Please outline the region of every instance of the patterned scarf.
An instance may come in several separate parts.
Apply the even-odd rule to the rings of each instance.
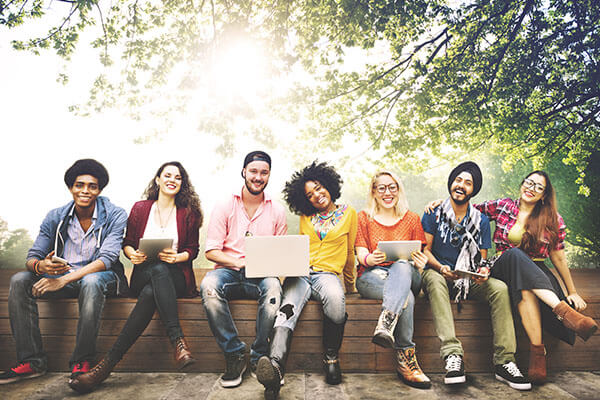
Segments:
[[[481,213],[470,204],[466,215],[461,224],[456,221],[456,217],[449,198],[447,198],[438,209],[436,213],[436,221],[443,243],[450,243],[452,246],[461,248],[455,264],[455,270],[459,270],[476,272],[479,263],[481,259],[478,242],[480,237],[480,230]],[[459,302],[461,297],[465,299],[468,297],[470,278],[461,278],[454,281],[454,287],[457,293],[454,301]]]

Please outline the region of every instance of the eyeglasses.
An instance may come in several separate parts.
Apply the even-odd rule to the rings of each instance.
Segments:
[[[545,186],[542,185],[537,183],[530,179],[525,179],[522,184],[522,185],[528,189],[530,189],[534,188],[535,192],[539,193],[543,193],[545,189]]]
[[[393,194],[397,193],[399,188],[397,184],[393,183],[392,184],[386,185],[382,184],[375,186],[376,191],[381,194],[383,194],[388,190]]]

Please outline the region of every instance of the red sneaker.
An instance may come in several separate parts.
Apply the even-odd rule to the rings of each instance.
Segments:
[[[32,368],[31,363],[27,362],[28,363],[22,363],[12,368],[7,371],[0,374],[0,384],[5,384],[18,381],[24,379],[34,378],[40,376],[44,375],[47,371],[36,371]]]
[[[83,361],[79,363],[78,363],[73,366],[72,373],[70,377],[70,379],[72,379],[84,373],[88,373],[90,370],[90,365],[89,361]]]

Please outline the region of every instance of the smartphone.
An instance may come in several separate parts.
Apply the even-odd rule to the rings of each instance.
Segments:
[[[60,257],[56,256],[52,256],[52,262],[64,264],[62,265],[68,265],[68,261]]]

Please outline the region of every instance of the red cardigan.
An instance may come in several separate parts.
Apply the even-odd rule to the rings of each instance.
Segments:
[[[198,295],[195,279],[192,267],[192,260],[197,257],[199,248],[199,230],[200,226],[198,217],[187,208],[177,208],[176,218],[178,237],[178,247],[177,251],[180,253],[185,251],[189,253],[189,260],[177,264],[182,271],[186,282],[186,290],[185,297],[194,297]],[[134,203],[128,218],[126,235],[123,243],[123,247],[128,245],[138,250],[139,245],[139,241],[144,233],[147,223],[152,205],[155,200],[145,200]]]

